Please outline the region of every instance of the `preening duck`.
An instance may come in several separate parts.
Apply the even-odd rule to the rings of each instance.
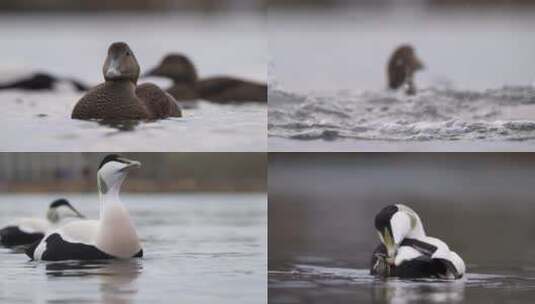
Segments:
[[[137,168],[141,165],[138,161],[130,160],[115,154],[105,156],[99,167],[97,174],[97,183],[100,199],[100,218],[96,220],[83,220],[73,221],[50,232],[39,242],[31,246],[26,252],[29,257],[35,260],[57,261],[62,260],[89,260],[123,258],[142,257],[143,253],[134,225],[126,208],[121,202],[119,195],[120,188],[128,172],[133,168]]]
[[[377,215],[375,219],[375,224],[381,243],[374,251],[371,263],[371,274],[383,277],[458,279],[463,277],[465,270],[465,263],[458,254],[450,250],[446,243],[438,239],[426,236],[422,223],[418,215],[410,208],[401,204],[384,207]]]
[[[186,56],[182,54],[168,54],[163,59],[158,66],[149,71],[145,76],[156,76],[170,78],[174,83],[167,91],[181,102],[190,101],[200,99],[218,103],[235,103],[258,102],[267,102],[267,85],[262,83],[240,79],[234,77],[222,76],[199,79],[196,68],[191,60]]]
[[[73,207],[67,200],[62,198],[54,201],[50,204],[45,218],[21,218],[16,220],[12,223],[0,229],[0,245],[11,248],[28,246],[42,239],[46,233],[48,231],[72,218],[84,218],[84,216]]]
[[[108,54],[103,67],[105,82],[93,88],[82,97],[75,106],[70,117],[77,119],[133,120],[147,119],[148,120],[182,116],[181,111],[174,98],[154,84],[148,83],[137,85],[140,69],[134,54],[128,45],[123,42],[116,42],[109,47]]]
[[[416,87],[414,83],[414,75],[417,71],[422,70],[424,66],[420,59],[416,55],[413,47],[409,45],[402,45],[395,49],[388,62],[387,69],[388,85],[390,89],[395,90],[403,86],[406,86],[406,95],[412,95],[416,94]]]

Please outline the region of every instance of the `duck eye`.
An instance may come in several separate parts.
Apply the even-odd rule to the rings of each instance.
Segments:
[[[128,56],[130,56],[131,55],[129,51],[127,51],[126,54]]]

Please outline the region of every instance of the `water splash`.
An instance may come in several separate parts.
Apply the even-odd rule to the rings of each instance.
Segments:
[[[345,138],[367,140],[404,141],[424,141],[441,140],[445,141],[466,140],[490,140],[523,141],[535,139],[535,87],[527,86],[508,86],[497,89],[491,89],[480,92],[457,90],[450,88],[444,89],[430,88],[422,90],[415,96],[407,96],[401,93],[391,92],[359,92],[343,91],[328,95],[314,94],[303,95],[277,89],[269,91],[269,136],[301,140],[312,140],[316,139],[333,140]]]

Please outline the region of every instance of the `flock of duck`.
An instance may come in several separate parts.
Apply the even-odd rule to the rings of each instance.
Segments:
[[[119,196],[120,188],[128,172],[133,168],[140,167],[139,162],[112,153],[102,160],[97,173],[97,183],[100,199],[100,219],[88,220],[65,199],[59,199],[51,203],[45,219],[32,218],[18,220],[0,230],[0,244],[6,247],[24,251],[31,259],[52,261],[65,260],[86,260],[143,257],[143,251],[133,223]],[[154,119],[181,116],[181,110],[175,98],[186,100],[207,99],[216,102],[266,100],[267,91],[265,86],[236,79],[223,77],[199,80],[194,66],[186,56],[175,54],[165,57],[159,66],[149,71],[147,75],[167,77],[173,79],[174,85],[166,91],[150,83],[137,85],[140,69],[134,54],[126,43],[118,42],[110,46],[103,68],[105,82],[89,90],[77,103],[72,113],[72,118],[85,119]],[[405,205],[398,204],[384,207],[375,217],[375,226],[381,243],[373,252],[370,269],[371,274],[381,277],[460,279],[465,274],[465,265],[461,257],[440,240],[426,235],[421,221],[417,213]],[[402,45],[394,51],[387,66],[388,82],[391,89],[406,87],[406,94],[415,94],[416,90],[413,78],[414,73],[424,67],[410,45]],[[37,74],[33,79],[27,79],[9,87],[25,86],[35,89],[48,88],[55,78]],[[82,91],[85,86],[71,79]]]
[[[11,81],[0,85],[0,89],[41,90],[52,90],[60,82],[68,82],[78,91],[88,91],[76,104],[70,116],[74,119],[135,120],[151,120],[182,116],[182,108],[194,108],[198,99],[218,103],[245,103],[256,102],[267,103],[267,84],[244,80],[239,78],[222,76],[200,79],[193,62],[183,54],[168,54],[157,66],[141,76],[152,76],[168,78],[173,81],[172,86],[164,90],[151,83],[137,84],[140,77],[140,68],[132,49],[125,42],[116,42],[110,45],[103,67],[104,83],[91,88],[75,79],[55,77],[49,74],[38,73],[26,78]],[[416,55],[413,47],[406,44],[395,49],[387,64],[388,87],[393,90],[404,88],[408,95],[415,94],[414,74],[425,67]]]
[[[59,199],[51,203],[47,212],[46,219],[34,218],[25,218],[16,220],[0,230],[0,244],[17,252],[24,252],[33,260],[55,261],[68,260],[91,260],[137,258],[143,256],[143,250],[134,225],[127,210],[120,200],[120,188],[129,171],[141,166],[140,162],[128,159],[115,154],[105,156],[100,165],[97,174],[97,185],[100,202],[100,216],[98,220],[87,219],[79,212],[65,199]]]
[[[0,89],[39,90],[52,90],[61,82],[68,82],[78,91],[88,91],[76,104],[70,116],[74,119],[136,120],[151,120],[182,116],[182,108],[188,108],[195,107],[197,100],[204,100],[216,103],[267,103],[267,85],[234,77],[223,76],[200,79],[193,63],[183,54],[170,54],[164,57],[160,64],[141,76],[153,76],[169,78],[174,82],[166,91],[151,83],[137,84],[140,77],[140,67],[133,52],[125,42],[116,42],[110,45],[103,67],[104,83],[91,88],[87,85],[75,79],[57,77],[49,74],[38,73],[26,78],[14,80],[0,85]]]
[[[134,225],[127,210],[120,200],[120,188],[130,170],[141,166],[140,162],[128,159],[112,153],[103,159],[97,172],[97,185],[100,201],[100,218],[96,220],[87,219],[65,199],[59,199],[51,203],[47,212],[46,219],[34,218],[24,218],[16,220],[0,230],[0,244],[19,252],[23,251],[33,260],[55,261],[68,260],[90,260],[139,258],[143,256],[143,250]],[[465,265],[461,257],[439,239],[427,236],[419,216],[410,208],[401,204],[384,207],[375,217],[375,226],[381,243],[373,252],[370,269],[371,274],[380,277],[462,279],[465,272]]]

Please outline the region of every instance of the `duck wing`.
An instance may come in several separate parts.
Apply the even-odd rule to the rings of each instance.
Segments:
[[[136,89],[136,94],[139,99],[143,102],[151,114],[151,118],[155,119],[171,117],[181,117],[182,115],[181,110],[176,101],[169,93],[167,93],[154,84],[150,83],[145,83],[140,85]]]
[[[441,277],[448,278],[459,278],[463,276],[465,272],[465,265],[463,260],[454,252],[449,249],[448,245],[439,239],[431,237],[424,237],[426,238],[421,240],[415,239],[404,239],[400,248],[410,248],[421,255],[431,259],[432,263],[435,264],[437,269],[442,269],[438,273],[442,274]]]

